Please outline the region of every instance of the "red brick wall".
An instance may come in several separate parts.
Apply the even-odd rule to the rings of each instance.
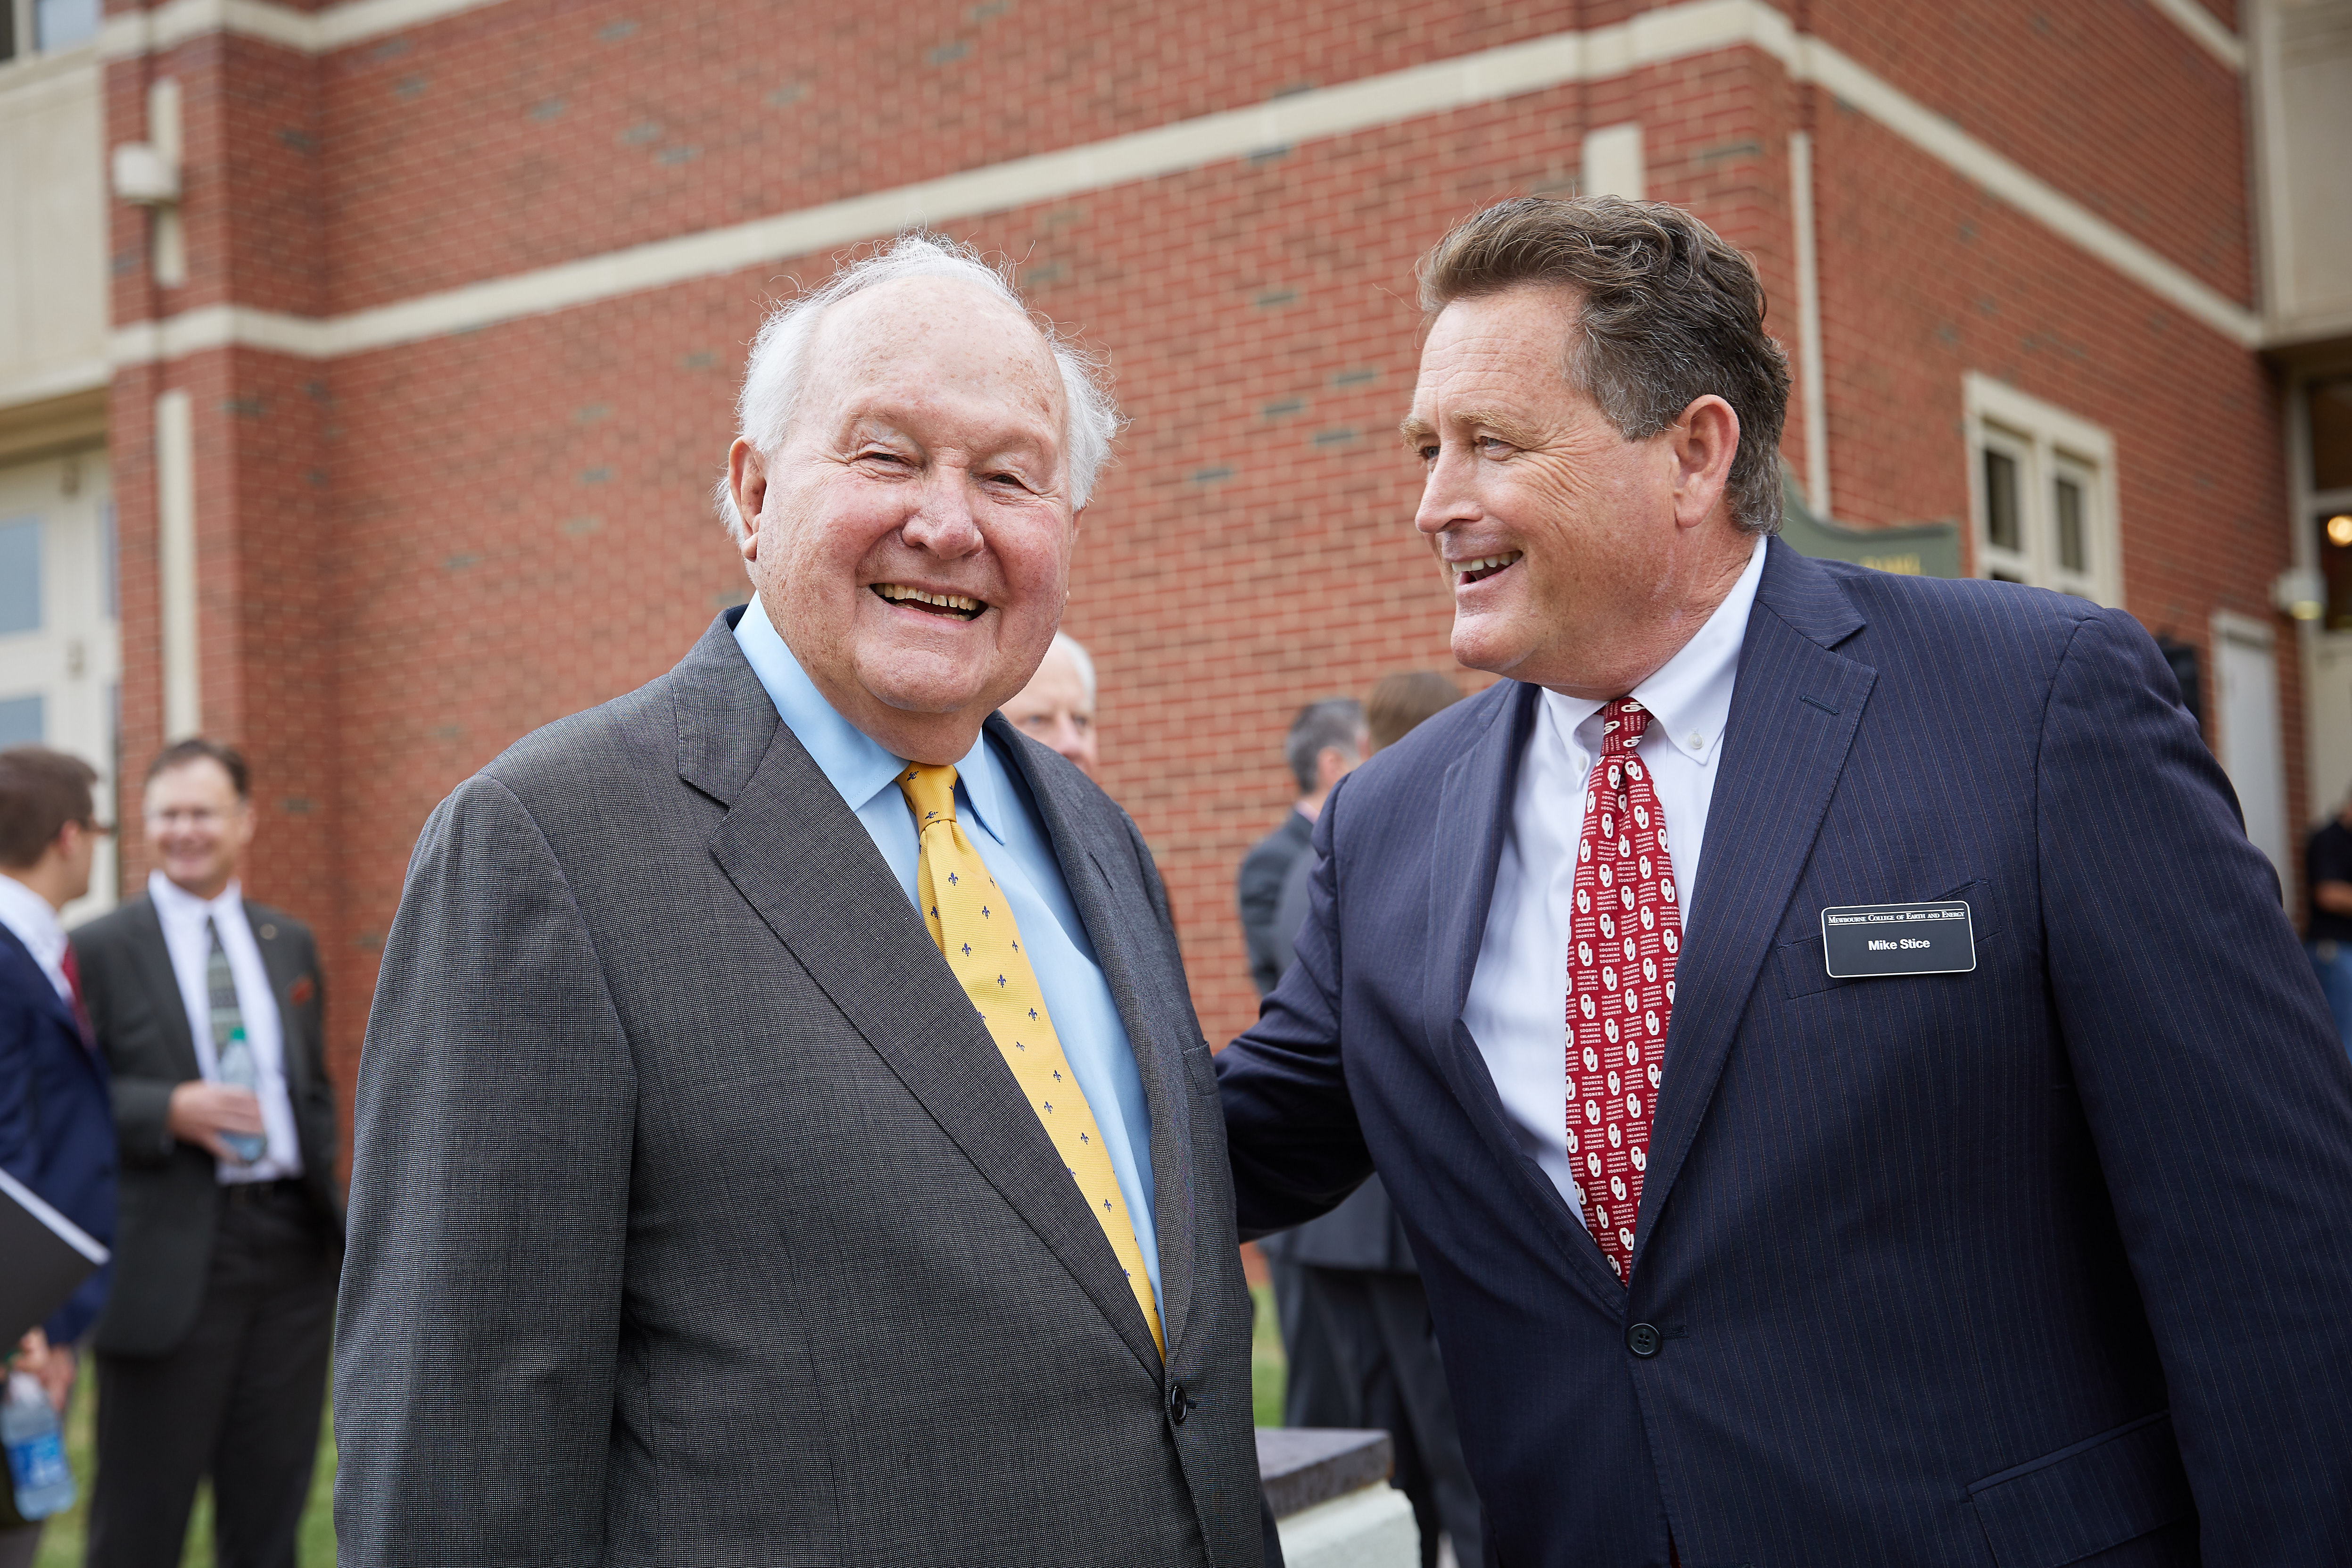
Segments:
[[[1868,69],[2221,292],[2251,307],[2254,289],[2242,79],[2152,4],[2095,0],[1958,0],[1890,6],[1882,0],[1812,0],[1804,9],[1810,29]]]
[[[2266,616],[2266,583],[2286,563],[2274,392],[2255,360],[1869,121],[1742,48],[944,226],[1018,259],[1035,304],[1108,354],[1132,428],[1083,524],[1068,626],[1098,658],[1107,786],[1138,816],[1167,874],[1205,1029],[1220,1042],[1255,1015],[1232,906],[1234,868],[1288,805],[1279,738],[1298,704],[1409,668],[1450,668],[1447,595],[1411,524],[1419,473],[1394,441],[1418,348],[1412,262],[1447,224],[1501,195],[1573,187],[1586,127],[1639,120],[1652,195],[1687,204],[1758,258],[1783,339],[1796,340],[1788,134],[1814,132],[1832,479],[1839,514],[1869,523],[1965,514],[1961,377],[1979,370],[2105,426],[2117,437],[2128,603],[2150,625],[2201,643],[2213,607]],[[239,349],[117,378],[114,479],[122,515],[126,755],[141,758],[160,733],[150,455],[153,384],[196,392],[207,721],[255,752],[265,821],[252,887],[315,921],[328,947],[337,1061],[348,1083],[376,958],[417,826],[451,785],[525,731],[667,669],[744,582],[704,497],[723,459],[743,347],[769,295],[831,266],[819,255],[318,364]],[[278,310],[338,312],[1013,157],[1629,14],[1638,6],[1341,3],[1307,10],[1214,5],[840,7],[784,37],[765,9],[719,0],[657,8],[509,0],[315,60],[248,41],[193,40],[168,58],[189,99],[191,279],[162,310],[228,300]],[[2236,84],[2152,7],[1974,0],[1966,7],[1812,3],[1799,20],[2230,294],[2246,289],[2246,208]],[[140,216],[118,208],[118,321],[152,314]],[[110,68],[110,135],[142,132],[144,80],[163,61]],[[2294,661],[2282,658],[2290,770],[2303,811]],[[1970,48],[2009,73],[1947,68]]]

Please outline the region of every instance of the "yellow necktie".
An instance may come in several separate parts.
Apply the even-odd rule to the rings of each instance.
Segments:
[[[898,779],[915,818],[920,847],[916,887],[929,932],[983,1020],[1009,1068],[1109,1241],[1163,1358],[1163,1331],[1139,1246],[1095,1116],[1066,1058],[1012,913],[986,867],[956,819],[953,793],[957,773],[953,766],[912,764]]]

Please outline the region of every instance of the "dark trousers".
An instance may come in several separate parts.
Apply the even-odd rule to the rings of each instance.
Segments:
[[[1268,1260],[1289,1366],[1284,1418],[1288,1426],[1387,1430],[1395,1450],[1394,1485],[1411,1500],[1420,1530],[1423,1568],[1435,1564],[1441,1529],[1453,1538],[1456,1561],[1465,1566],[1482,1562],[1482,1515],[1462,1452],[1422,1282],[1414,1274],[1324,1268]]]
[[[252,1189],[224,1188],[203,1305],[185,1342],[164,1356],[99,1358],[96,1479],[90,1515],[88,1568],[177,1568],[198,1483],[212,1477],[218,1568],[294,1568],[299,1521],[311,1482],[327,1376],[341,1251],[331,1226],[299,1185],[289,1183]]]

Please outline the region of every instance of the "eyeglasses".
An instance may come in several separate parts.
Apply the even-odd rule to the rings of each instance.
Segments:
[[[95,837],[112,837],[117,831],[117,825],[110,823],[100,823],[93,819],[84,819],[79,824],[86,832]]]

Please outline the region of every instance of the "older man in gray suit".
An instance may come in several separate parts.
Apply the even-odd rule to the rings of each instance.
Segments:
[[[532,734],[457,789],[426,824],[386,950],[359,1082],[349,1250],[337,1339],[338,1531],[345,1563],[1259,1563],[1262,1516],[1251,1426],[1249,1331],[1221,1120],[1162,887],[1135,826],[1072,765],[991,715],[1035,669],[1063,610],[1076,521],[1118,420],[1083,361],[1038,326],[1003,279],[960,247],[912,235],[772,316],[752,350],[722,502],[758,595],[719,619],[672,672],[626,697]]]

